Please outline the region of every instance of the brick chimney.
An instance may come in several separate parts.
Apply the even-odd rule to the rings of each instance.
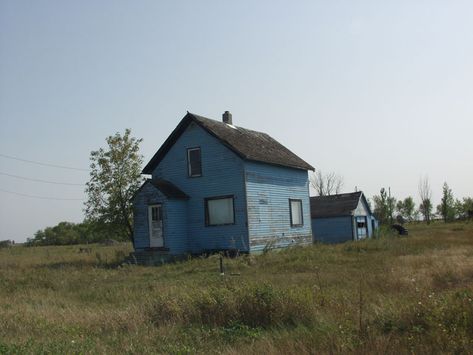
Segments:
[[[224,123],[232,125],[232,115],[229,111],[225,111],[222,116],[222,119],[223,123]]]

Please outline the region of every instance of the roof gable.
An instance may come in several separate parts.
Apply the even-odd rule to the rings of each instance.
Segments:
[[[265,133],[249,130],[244,128],[238,127],[197,115],[191,113],[187,113],[142,171],[145,174],[151,174],[154,169],[160,162],[191,122],[195,122],[199,126],[216,138],[241,158],[247,160],[288,167],[305,170],[315,170],[312,166],[300,158],[274,139]]]
[[[311,212],[311,218],[333,217],[340,216],[346,216],[351,215],[361,201],[363,202],[366,208],[367,212],[371,215],[370,209],[366,199],[361,191],[356,192],[325,196],[316,196],[310,198]]]

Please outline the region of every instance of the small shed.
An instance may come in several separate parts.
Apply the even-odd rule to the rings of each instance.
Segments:
[[[325,196],[310,197],[312,229],[314,242],[335,243],[371,238],[377,227],[377,223],[366,200],[363,193],[361,191],[356,192]]]

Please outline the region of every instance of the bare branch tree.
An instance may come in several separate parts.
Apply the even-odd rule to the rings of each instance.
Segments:
[[[320,170],[315,171],[317,172],[311,174],[310,179],[311,185],[319,196],[324,196],[329,195],[336,194],[340,193],[343,187],[344,182],[342,177],[336,173],[332,172],[325,174]]]
[[[421,204],[419,205],[419,209],[423,216],[425,221],[429,224],[430,223],[432,208],[432,200],[431,202],[432,195],[432,191],[430,185],[429,180],[427,176],[420,178],[418,187],[419,195],[421,200]]]

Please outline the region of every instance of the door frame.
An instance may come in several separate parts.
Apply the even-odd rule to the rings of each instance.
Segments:
[[[367,224],[368,223],[367,218],[367,216],[355,216],[355,228],[356,232],[357,240],[361,240],[364,239],[369,238],[369,232]],[[361,238],[360,239],[359,229],[361,229],[362,228],[358,228],[358,218],[363,218],[364,220],[364,227],[365,233],[363,237]]]
[[[148,206],[148,226],[149,244],[149,248],[163,248],[165,247],[164,226],[164,220],[163,215],[164,217],[163,208],[163,204],[161,203],[157,203],[149,205]],[[152,247],[151,245],[152,231],[152,209],[153,207],[157,207],[159,206],[161,210],[161,229],[162,237],[163,243],[162,241],[162,246],[156,247]]]

